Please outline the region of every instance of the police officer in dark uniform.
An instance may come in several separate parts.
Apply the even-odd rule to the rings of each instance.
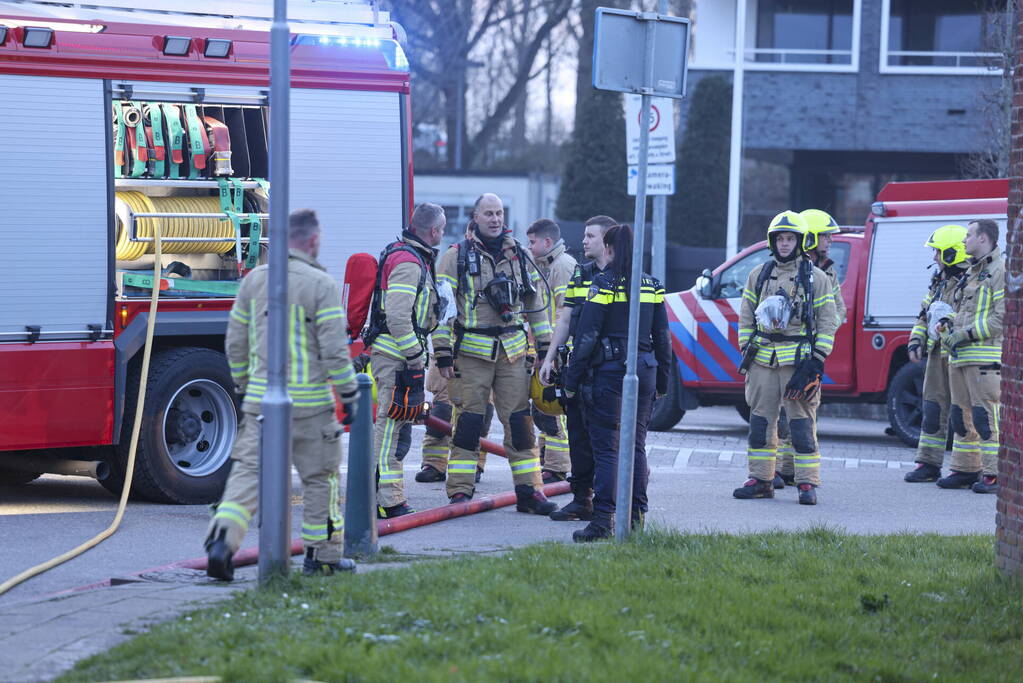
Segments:
[[[572,533],[575,542],[593,541],[612,536],[615,504],[620,413],[628,338],[629,296],[633,245],[631,228],[627,225],[610,228],[603,236],[610,261],[609,269],[594,275],[575,333],[575,344],[565,376],[565,393],[570,401],[581,394],[594,460],[594,510],[592,520],[586,528]],[[654,397],[667,393],[672,354],[668,334],[667,315],[663,304],[664,290],[657,280],[644,273],[641,284],[637,374],[639,380],[632,507],[634,526],[641,526],[647,507],[647,461],[645,451],[645,440]]]

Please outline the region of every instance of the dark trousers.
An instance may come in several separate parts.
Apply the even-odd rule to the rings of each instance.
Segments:
[[[571,467],[571,474],[568,478],[573,494],[579,497],[588,497],[589,491],[593,489],[594,475],[594,460],[584,407],[580,400],[573,400],[568,402],[565,408]]]
[[[594,463],[594,521],[609,527],[615,511],[622,390],[625,371],[624,360],[607,361],[594,369],[592,391],[583,393]],[[655,393],[656,371],[657,364],[652,353],[639,353],[637,375],[639,380],[636,425],[636,437],[633,452],[634,463],[632,508],[634,512],[647,510],[647,459],[645,451],[645,441]]]

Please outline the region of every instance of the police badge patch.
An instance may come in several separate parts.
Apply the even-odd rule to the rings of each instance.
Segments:
[[[592,284],[588,291],[587,296],[587,300],[591,300],[595,299],[598,294],[599,294],[600,290],[599,286],[596,284]]]

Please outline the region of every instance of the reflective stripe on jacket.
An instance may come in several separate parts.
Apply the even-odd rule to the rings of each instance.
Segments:
[[[289,250],[288,266],[287,359],[286,375],[287,389],[293,401],[292,414],[297,417],[307,416],[334,409],[334,387],[345,403],[357,397],[358,389],[349,354],[347,328],[339,286],[313,258],[298,250]],[[262,264],[244,277],[230,314],[225,343],[231,373],[239,392],[244,394],[243,411],[258,415],[261,401],[267,387],[267,309],[268,267]]]

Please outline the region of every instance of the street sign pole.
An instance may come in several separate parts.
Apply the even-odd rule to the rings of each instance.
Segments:
[[[615,524],[615,538],[619,541],[625,541],[629,535],[631,523],[636,423],[638,400],[638,378],[637,374],[641,284],[643,270],[646,211],[646,186],[650,107],[654,73],[654,53],[656,20],[647,20],[644,59],[644,71],[640,127],[638,180],[636,197],[634,223],[634,242],[630,280],[628,338],[626,362],[626,374],[623,382],[618,457]]]
[[[288,243],[290,64],[290,32],[287,21],[287,0],[274,0],[274,17],[271,30],[270,153],[270,235],[268,306],[268,364],[267,389],[261,403],[262,423],[259,490],[260,520],[258,573],[260,585],[264,585],[275,576],[287,576],[290,567],[291,427],[291,400],[286,388],[285,377],[287,339],[286,338]]]
[[[666,240],[667,196],[663,195],[657,195],[653,199],[652,241],[651,250],[651,275],[659,280],[663,285],[666,281]],[[658,13],[664,15],[668,14],[668,0],[658,0]],[[673,110],[668,117],[667,125],[673,128],[675,124]]]

